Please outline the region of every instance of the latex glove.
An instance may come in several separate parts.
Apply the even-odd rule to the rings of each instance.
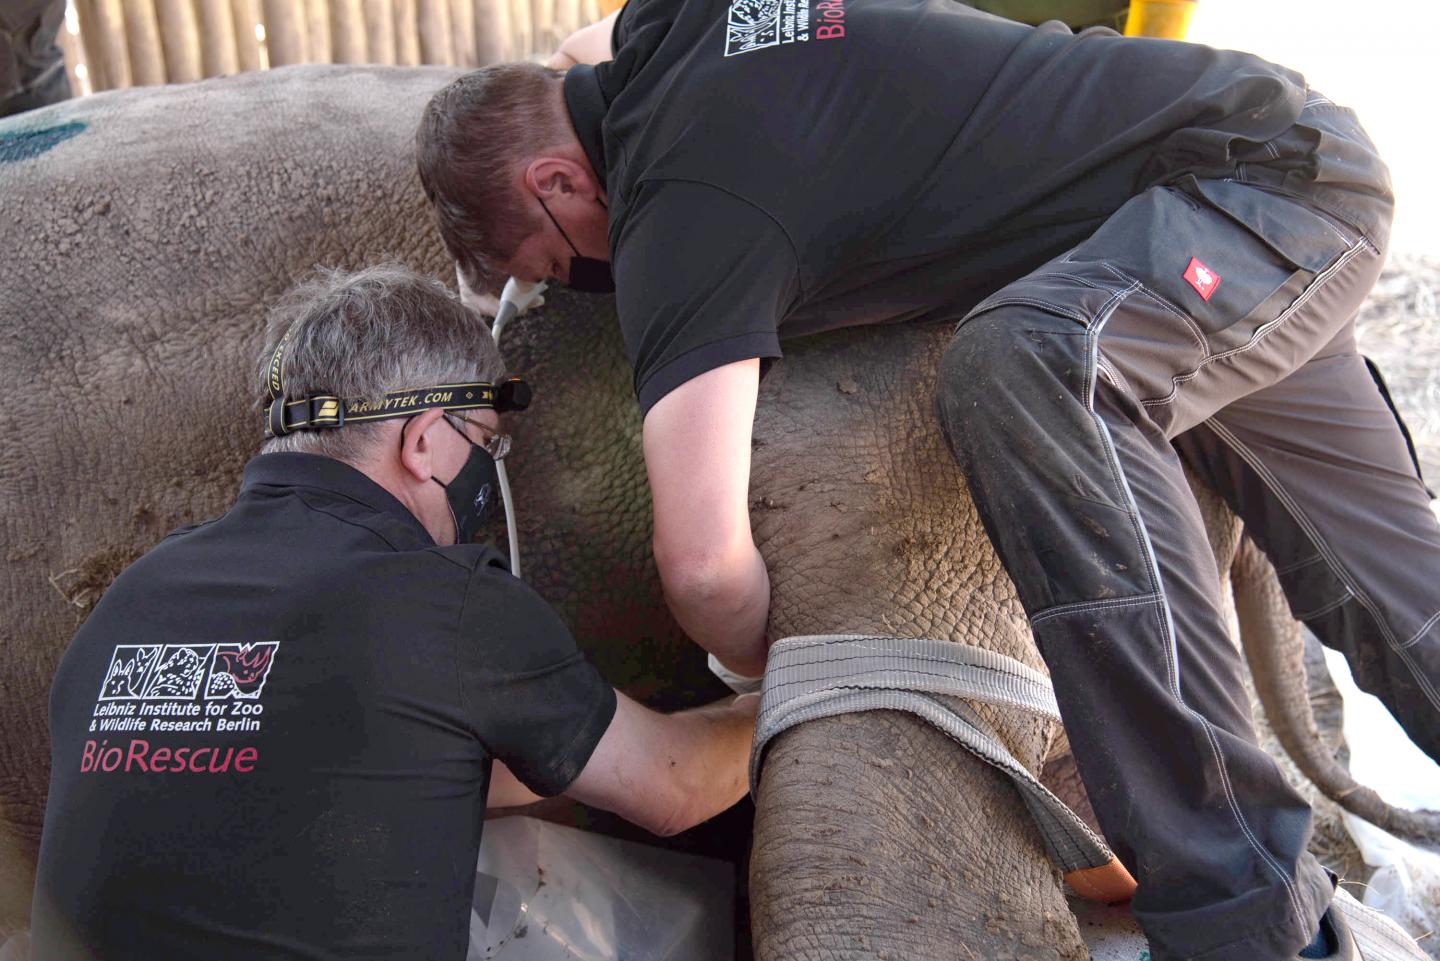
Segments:
[[[758,677],[749,677],[737,674],[724,667],[713,654],[708,654],[707,659],[707,665],[710,671],[738,695],[760,694],[763,684],[763,675]]]
[[[470,288],[458,264],[456,264],[456,279],[461,303],[487,317],[494,318],[499,312],[499,298],[492,294],[476,292]],[[543,305],[545,301],[543,296],[537,296],[517,311],[522,315],[531,309]]]

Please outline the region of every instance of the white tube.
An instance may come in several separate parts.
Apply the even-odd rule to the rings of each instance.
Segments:
[[[512,277],[508,279],[504,287],[491,331],[498,351],[503,329],[513,318],[533,304],[547,287],[543,282],[532,285],[521,282]],[[517,521],[505,464],[503,460],[496,465],[506,522],[509,544],[511,573],[517,578],[521,578]]]
[[[507,280],[503,288],[498,309],[491,329],[492,335],[498,347],[503,329],[514,317],[526,310],[536,302],[546,289],[547,285],[543,282],[529,284],[512,277]]]
[[[496,463],[498,477],[509,542],[510,564],[511,573],[518,578],[522,577],[520,568],[519,555],[518,534],[514,508],[505,464],[503,460]]]

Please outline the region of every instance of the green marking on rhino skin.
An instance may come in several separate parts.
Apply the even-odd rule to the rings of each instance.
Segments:
[[[48,151],[64,141],[82,132],[88,125],[77,121],[50,127],[14,132],[0,132],[0,164],[17,162],[34,158]]]

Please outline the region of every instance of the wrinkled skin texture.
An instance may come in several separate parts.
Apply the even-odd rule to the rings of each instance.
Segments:
[[[422,104],[455,73],[451,69],[291,68],[180,87],[124,91],[66,103],[0,127],[0,362],[7,377],[5,446],[0,448],[0,501],[6,552],[0,695],[8,723],[0,747],[0,939],[25,926],[48,773],[46,694],[58,658],[80,619],[119,570],[173,527],[223,511],[260,439],[260,415],[248,405],[266,308],[315,263],[355,269],[388,258],[451,279],[413,170],[412,135]],[[760,791],[752,878],[757,957],[1082,958],[1084,952],[1053,872],[1013,789],[999,776],[907,716],[880,713],[806,724],[775,743]],[[1010,584],[991,551],[931,416],[932,376],[948,330],[917,327],[845,332],[793,345],[762,387],[752,484],[755,532],[772,570],[773,634],[890,632],[978,643],[1041,667]],[[608,680],[665,708],[707,700],[719,692],[697,649],[680,635],[661,600],[650,552],[650,513],[635,405],[610,301],[556,295],[542,312],[509,328],[505,355],[536,387],[535,407],[511,423],[518,439],[510,467],[520,509],[525,578],[559,609]],[[1061,752],[1055,726],[982,709],[1018,758],[1033,769]],[[17,159],[3,138],[44,128],[39,156]],[[1211,513],[1233,554],[1235,526],[1211,502]]]
[[[455,71],[330,68],[251,74],[192,87],[128,91],[75,101],[0,128],[0,136],[79,122],[87,127],[36,158],[0,164],[0,311],[5,327],[0,363],[20,389],[6,406],[8,442],[0,453],[0,487],[6,555],[0,696],[9,720],[0,750],[0,933],[20,926],[26,916],[49,773],[45,701],[56,661],[83,615],[118,571],[175,526],[223,511],[237,490],[240,468],[259,446],[261,417],[250,407],[252,371],[261,347],[265,309],[316,263],[355,269],[390,257],[443,277],[452,277],[413,169],[412,136],[422,106]],[[612,313],[564,298],[534,324],[514,327],[512,363],[529,374],[541,400],[521,419],[512,479],[521,497],[528,578],[565,616],[609,680],[666,707],[719,694],[692,645],[678,635],[658,593],[651,560],[639,425]],[[530,331],[548,343],[526,349]]]
[[[1036,831],[1009,782],[937,733],[902,715],[880,713],[811,722],[782,735],[770,750],[758,797],[751,894],[757,958],[1083,958],[1087,956]],[[934,378],[950,327],[907,325],[877,331],[852,331],[787,346],[787,358],[762,385],[755,432],[752,522],[772,569],[772,630],[775,637],[806,633],[876,633],[937,638],[979,644],[1044,670],[1015,591],[991,549],[931,410]],[[977,709],[1022,764],[1039,771],[1061,731],[1033,717],[977,704]],[[1208,491],[1199,490],[1218,558],[1234,554],[1239,527]]]
[[[400,70],[385,82],[335,70],[323,84],[299,75],[279,83],[257,74],[188,89],[137,90],[73,101],[5,123],[0,136],[79,123],[86,127],[37,157],[0,164],[0,313],[5,327],[0,364],[18,388],[5,406],[7,443],[0,450],[0,499],[6,555],[0,701],[7,705],[8,724],[0,750],[4,789],[0,799],[0,932],[28,916],[32,869],[48,781],[47,692],[55,664],[82,616],[118,571],[172,528],[221,511],[236,492],[239,465],[257,448],[258,414],[250,409],[249,374],[262,337],[265,307],[314,262],[358,267],[388,254],[433,271],[444,266],[404,159],[415,114],[444,75]]]

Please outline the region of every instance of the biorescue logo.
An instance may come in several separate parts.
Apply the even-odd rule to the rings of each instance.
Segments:
[[[840,39],[845,36],[845,0],[819,0],[812,9],[808,0],[733,0],[728,9],[726,29],[726,44],[724,56],[728,57],[790,43]]]
[[[153,747],[148,740],[136,738],[123,747],[110,745],[108,739],[86,741],[81,754],[80,773],[100,773],[192,774],[249,773],[253,771],[259,756],[256,747]]]
[[[264,706],[259,700],[278,653],[279,641],[248,644],[115,645],[88,725],[91,734],[252,733],[262,730]],[[250,772],[259,754],[253,747],[187,745],[183,747],[154,746],[142,737],[112,745],[108,738],[86,740],[80,762],[81,772],[204,773]]]

